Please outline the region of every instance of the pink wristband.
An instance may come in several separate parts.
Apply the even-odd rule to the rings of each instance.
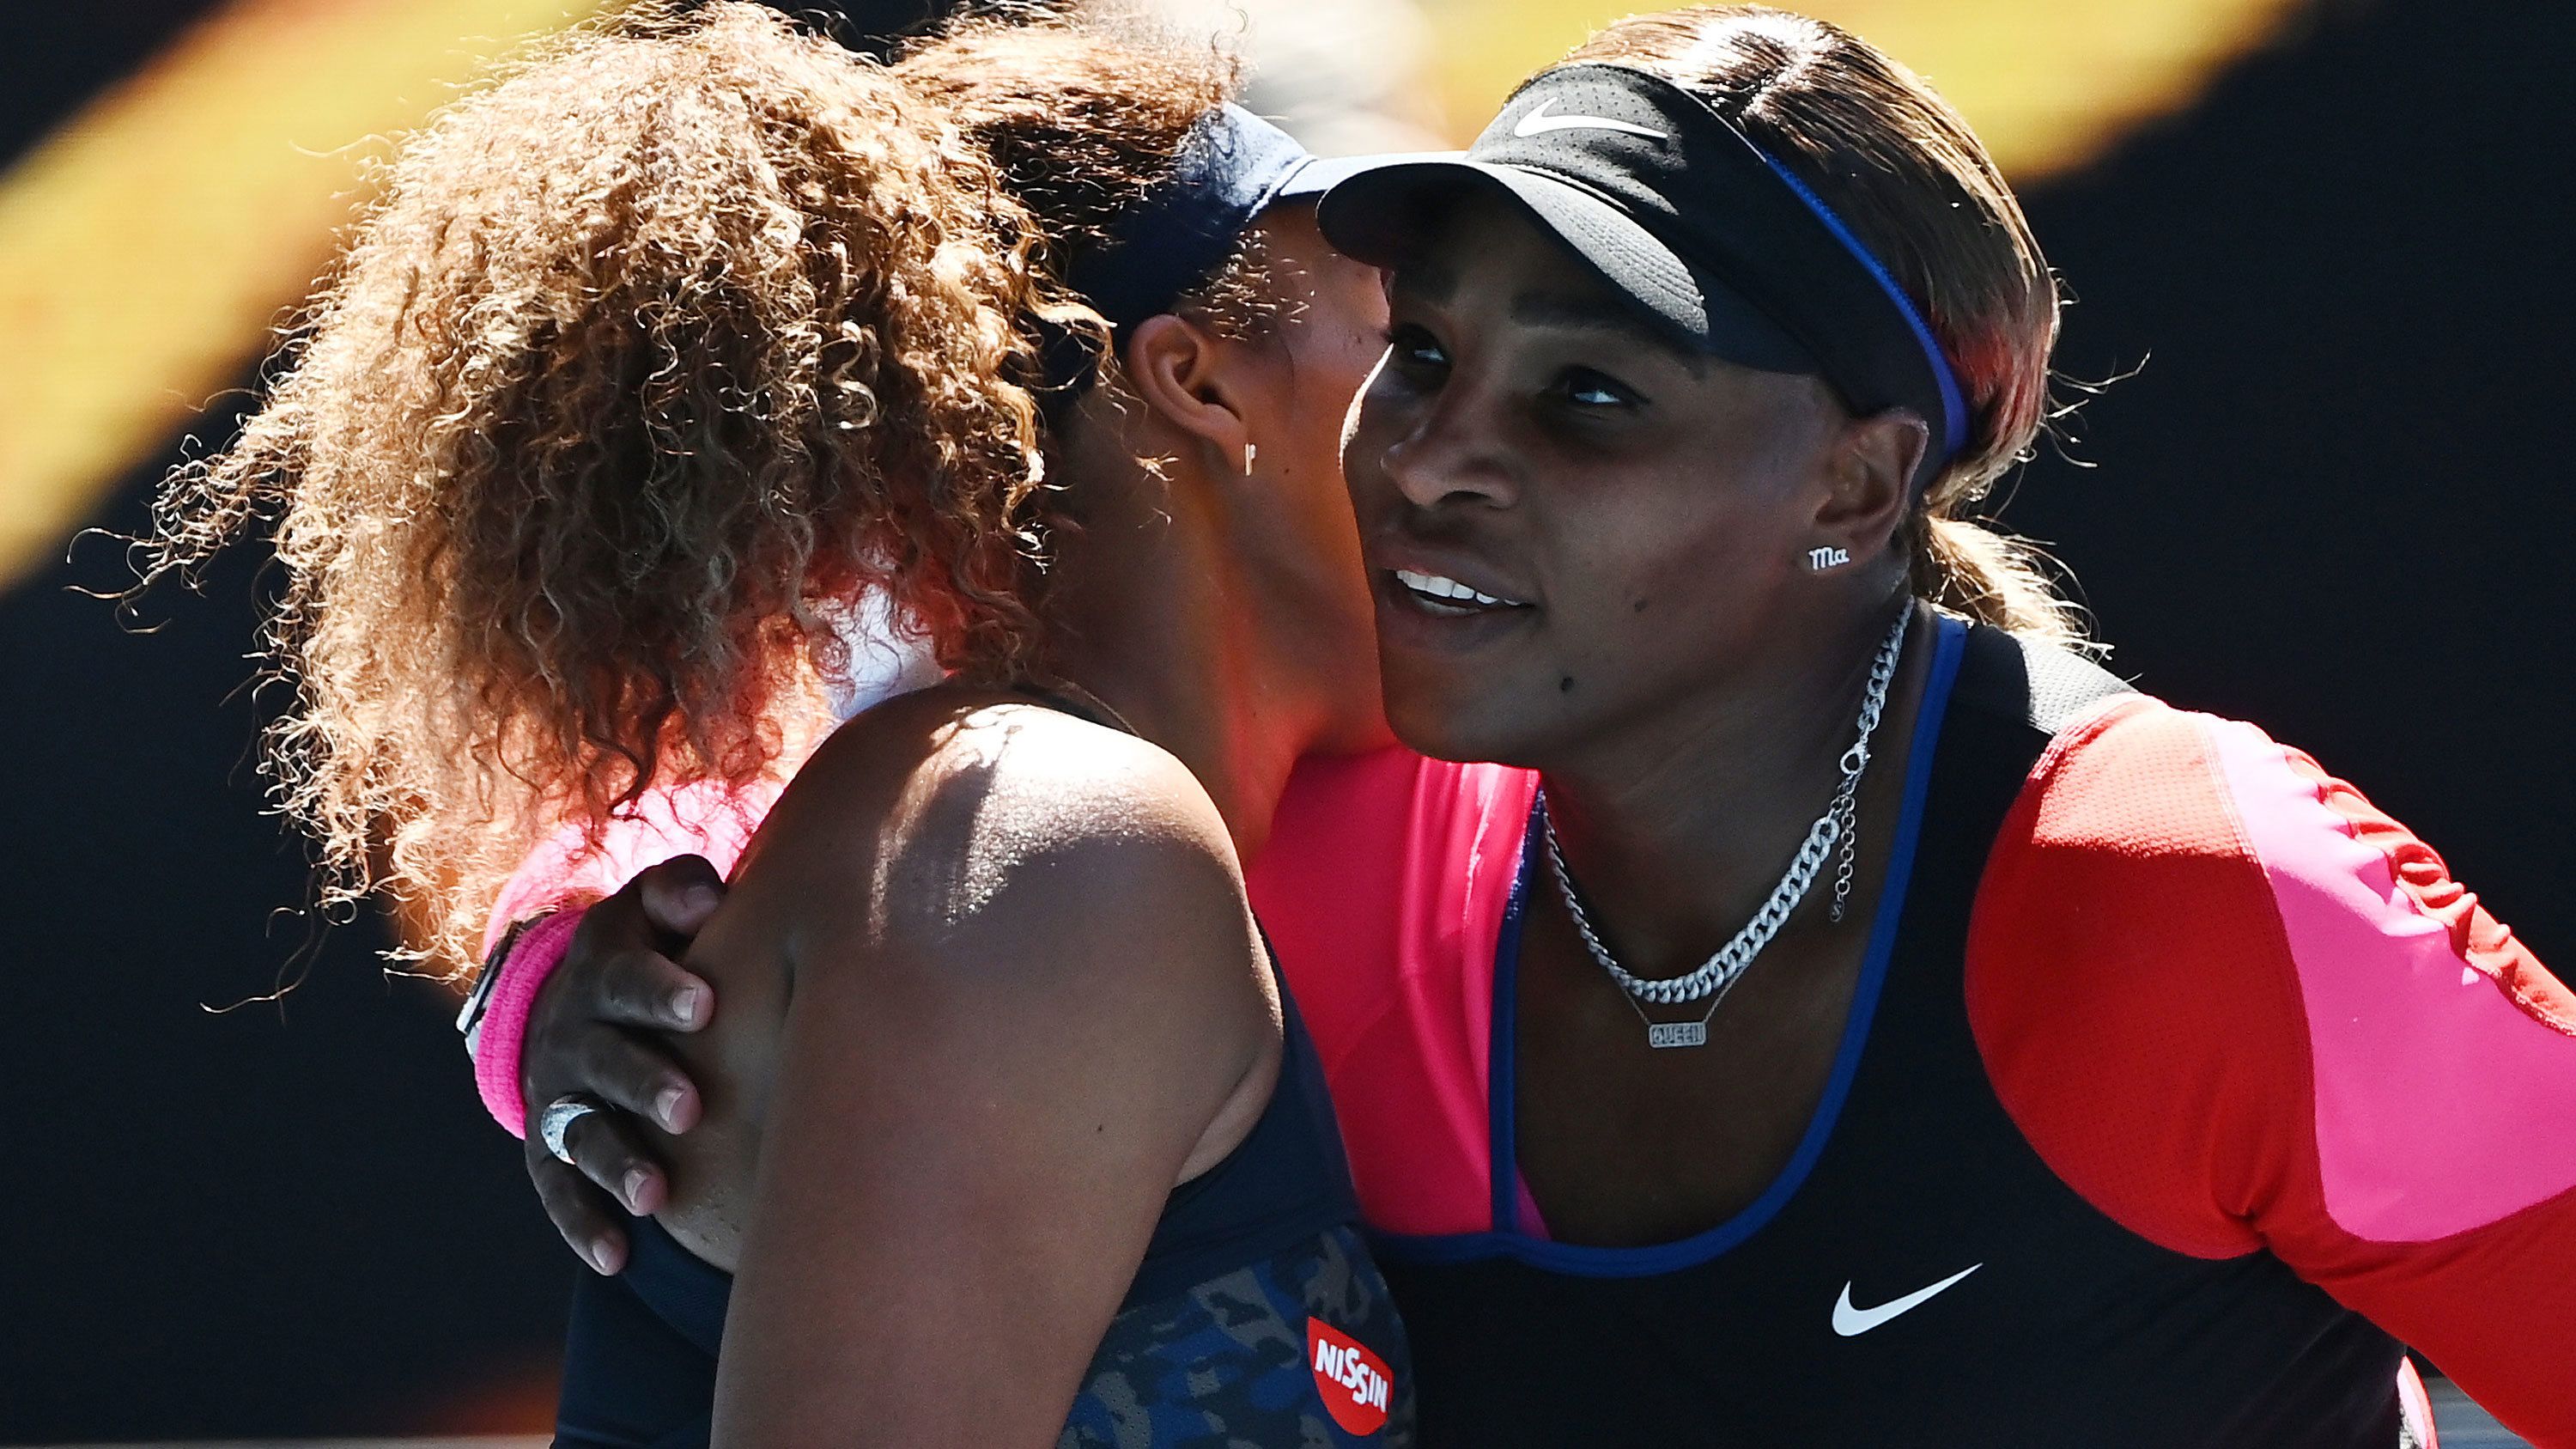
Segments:
[[[535,998],[567,953],[572,936],[584,912],[582,908],[559,910],[523,931],[494,969],[501,973],[485,1005],[475,1052],[475,1074],[480,1097],[495,1119],[513,1135],[525,1138],[527,1113],[519,1081],[524,1040]]]

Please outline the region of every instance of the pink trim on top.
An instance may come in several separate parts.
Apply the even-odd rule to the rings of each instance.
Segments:
[[[736,789],[705,780],[686,786],[650,791],[606,826],[595,846],[576,828],[564,827],[533,848],[498,894],[487,924],[483,948],[487,954],[512,924],[569,901],[585,902],[612,894],[649,866],[690,852],[708,857],[720,875],[728,875],[783,787],[767,782]]]
[[[2397,1385],[2401,1413],[2414,1443],[2422,1449],[2440,1449],[2438,1432],[2427,1390],[2411,1357],[2401,1357]]]
[[[526,1137],[526,1113],[519,1078],[524,1038],[535,998],[566,953],[583,911],[577,908],[560,911],[529,927],[512,945],[486,1004],[474,1060],[477,1089],[488,1110],[513,1136]]]
[[[1517,1224],[1510,1225],[1522,1236],[1539,1241],[1552,1240],[1540,1210],[1524,1174],[1516,1174],[1515,1191]]]
[[[2248,724],[2202,720],[2234,808],[2266,875],[2287,937],[2307,1023],[2313,1074],[2317,1149],[2325,1207],[2337,1226],[2359,1238],[2388,1243],[2428,1241],[2475,1229],[2576,1186],[2576,1042],[2517,1003],[2399,883],[2388,857],[2326,801],[2321,780],[2302,771],[2299,758]],[[2479,1092],[2460,1091],[2463,1062],[2476,1062]]]
[[[1412,819],[1400,878],[1409,908],[1396,949],[1417,1020],[1451,1024],[1440,1043],[1426,1043],[1416,1062],[1429,1096],[1439,1102],[1445,1127],[1461,1139],[1470,1173],[1454,1181],[1424,1182],[1413,1172],[1372,1171],[1362,1204],[1371,1223],[1405,1232],[1455,1232],[1461,1216],[1492,1231],[1508,1231],[1513,1225],[1493,1222],[1490,1083],[1496,952],[1518,869],[1537,782],[1535,774],[1496,766],[1445,767],[1426,760],[1426,769],[1444,774]],[[1386,1154],[1400,1162],[1411,1157],[1406,1127],[1430,1125],[1416,1109],[1379,1124]]]
[[[1504,766],[1444,764],[1392,748],[1366,756],[1302,760],[1281,801],[1270,841],[1246,881],[1326,1069],[1365,1217],[1378,1230],[1411,1234],[1453,1234],[1494,1229],[1487,1095],[1494,952],[1516,869],[1536,777]]]

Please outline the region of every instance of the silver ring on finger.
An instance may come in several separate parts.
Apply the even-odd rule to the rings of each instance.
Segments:
[[[566,1144],[565,1135],[574,1122],[587,1115],[608,1110],[608,1104],[596,1096],[586,1093],[569,1093],[556,1098],[544,1109],[539,1122],[539,1139],[553,1157],[568,1165],[577,1165]]]

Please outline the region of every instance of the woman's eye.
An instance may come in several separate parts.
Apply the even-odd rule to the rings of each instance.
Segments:
[[[1392,358],[1398,365],[1414,370],[1445,368],[1449,360],[1437,341],[1425,329],[1413,324],[1397,324],[1387,331],[1387,341]]]
[[[1631,408],[1645,401],[1639,394],[1603,374],[1582,368],[1574,368],[1565,373],[1560,384],[1560,394],[1569,402],[1582,409]]]

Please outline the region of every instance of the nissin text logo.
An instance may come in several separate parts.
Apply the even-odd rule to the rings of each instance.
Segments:
[[[1388,1416],[1392,1381],[1383,1360],[1367,1348],[1316,1318],[1309,1318],[1310,1362],[1315,1382],[1329,1414],[1342,1429],[1355,1435],[1370,1435],[1382,1428]]]

